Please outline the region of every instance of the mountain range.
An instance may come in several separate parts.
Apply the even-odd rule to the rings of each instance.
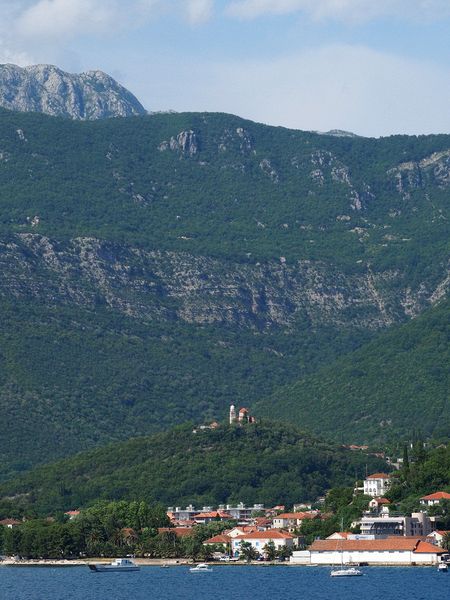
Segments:
[[[167,428],[187,420],[201,422],[223,417],[231,403],[253,406],[262,416],[289,420],[344,442],[378,442],[408,437],[410,430],[421,427],[426,435],[448,435],[448,296],[450,282],[449,241],[450,135],[402,136],[374,139],[333,132],[322,134],[271,127],[220,113],[155,114],[109,119],[78,111],[71,119],[0,109],[0,404],[3,414],[0,445],[4,476],[91,447]],[[59,105],[66,106],[69,97],[58,88]]]
[[[0,68],[0,107],[12,110],[27,112],[38,112],[80,120],[141,115],[147,113],[135,96],[108,75],[99,70],[78,74],[70,74],[52,65],[35,65],[23,68],[12,64],[2,64]]]

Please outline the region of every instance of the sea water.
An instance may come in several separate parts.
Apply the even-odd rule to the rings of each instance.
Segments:
[[[450,573],[439,573],[436,568],[419,567],[399,568],[365,567],[363,577],[337,578],[330,577],[330,569],[322,567],[254,566],[225,566],[213,566],[212,572],[200,573],[190,573],[188,567],[180,566],[167,568],[153,567],[142,567],[139,572],[117,573],[95,573],[84,567],[53,568],[43,567],[0,567],[0,600],[329,600],[427,600],[431,598],[450,599]]]

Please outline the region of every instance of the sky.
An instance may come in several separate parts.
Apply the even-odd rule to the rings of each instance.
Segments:
[[[148,111],[206,111],[232,113],[255,121],[298,129],[323,131],[342,129],[361,135],[376,137],[397,134],[450,133],[450,0],[0,0],[0,63],[13,63],[22,66],[49,62],[71,73],[99,69],[109,73],[136,95]]]

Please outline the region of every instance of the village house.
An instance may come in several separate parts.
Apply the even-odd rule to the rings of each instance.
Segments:
[[[379,512],[386,507],[390,506],[390,501],[387,499],[382,497],[380,498],[373,498],[369,503],[369,508],[370,510]]]
[[[233,538],[231,543],[232,553],[233,556],[238,557],[240,553],[240,546],[241,542],[249,542],[257,552],[262,555],[264,554],[264,548],[269,542],[273,542],[277,550],[287,547],[288,548],[293,548],[295,537],[288,533],[275,530],[272,530],[261,532],[246,533]]]
[[[390,475],[383,473],[376,473],[371,475],[370,475],[364,480],[363,485],[363,493],[374,498],[384,496],[389,487],[390,483]]]
[[[11,529],[18,526],[22,524],[22,521],[19,521],[15,519],[10,518],[6,518],[2,520],[0,520],[0,525]]]
[[[439,504],[443,500],[450,500],[450,494],[443,491],[439,491],[420,498],[420,503],[427,506],[433,506]]]
[[[222,545],[225,551],[229,553],[231,546],[231,542],[232,538],[227,534],[223,533],[212,537],[204,541],[203,544],[205,546],[211,546]]]
[[[446,530],[433,530],[427,537],[427,541],[436,545],[443,547],[444,541],[446,540],[447,536],[450,536],[450,531]]]
[[[304,520],[309,519],[313,519],[318,517],[318,512],[296,512],[294,513],[283,513],[278,515],[273,518],[273,525],[272,525],[274,529],[287,529],[291,531],[299,528]]]
[[[259,531],[258,527],[255,525],[243,525],[241,526],[237,526],[226,532],[231,538],[235,538],[244,534],[254,533],[255,532]]]
[[[69,517],[69,520],[72,520],[76,518],[80,515],[80,511],[78,510],[69,510],[71,511],[67,511],[63,514]]]
[[[419,538],[408,538],[395,536],[382,539],[348,539],[342,540],[336,539],[316,540],[306,551],[294,551],[290,559],[291,564],[332,565],[364,563],[370,565],[434,565],[440,562],[446,551]]]

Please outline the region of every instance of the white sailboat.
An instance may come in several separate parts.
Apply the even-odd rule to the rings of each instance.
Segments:
[[[347,577],[362,576],[363,572],[355,567],[344,567],[344,555],[342,545],[342,539],[340,542],[340,553],[341,563],[340,568],[333,568],[330,573],[330,577]],[[341,535],[343,532],[343,520],[341,523]]]

